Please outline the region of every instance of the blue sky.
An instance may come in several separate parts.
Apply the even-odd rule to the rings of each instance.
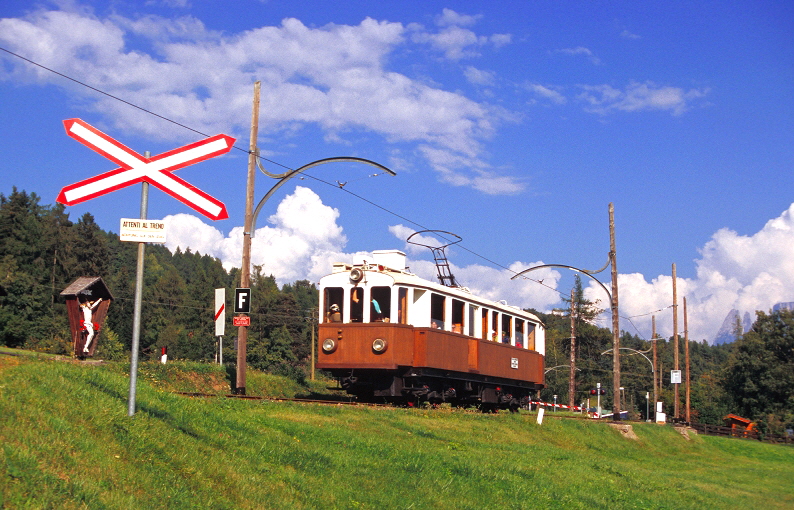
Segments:
[[[258,146],[267,159],[293,169],[327,156],[354,156],[374,160],[395,170],[398,177],[368,177],[375,169],[357,164],[323,165],[308,173],[331,184],[295,179],[276,194],[259,218],[253,258],[283,282],[325,275],[332,260],[350,260],[355,253],[387,248],[408,249],[413,271],[432,277],[427,252],[412,252],[402,241],[420,226],[458,233],[464,247],[449,250],[458,280],[485,295],[544,310],[559,306],[559,294],[568,295],[572,278],[566,270],[534,273],[545,283],[510,281],[511,272],[543,262],[593,269],[604,265],[609,247],[607,206],[614,202],[621,302],[622,328],[650,337],[650,313],[656,311],[661,334],[671,334],[671,264],[677,264],[679,298],[687,296],[691,338],[711,339],[730,310],[767,310],[778,301],[794,301],[794,182],[791,171],[794,148],[794,5],[788,2],[679,2],[651,5],[629,2],[295,2],[270,1],[28,2],[6,0],[0,4],[0,46],[207,135],[222,133],[238,138],[237,147],[247,150],[253,81],[263,81]],[[0,193],[9,194],[13,186],[40,194],[43,203],[53,203],[62,187],[115,168],[112,163],[65,135],[62,120],[79,117],[138,151],[159,154],[203,137],[0,52]],[[228,266],[239,263],[247,154],[234,148],[229,154],[177,171],[177,175],[227,204],[230,219],[212,223],[157,189],[151,192],[149,218],[170,218],[169,243],[218,256]],[[117,232],[119,219],[138,215],[141,186],[133,186],[69,208],[73,220],[90,211],[102,227]],[[257,178],[257,201],[273,183],[261,173]],[[334,186],[338,184],[384,209],[377,208]],[[595,288],[587,291],[593,299],[605,298]],[[273,173],[284,169],[267,162]]]

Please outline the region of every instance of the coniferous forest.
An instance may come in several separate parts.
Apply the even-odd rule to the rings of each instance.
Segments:
[[[64,299],[59,293],[79,276],[100,276],[113,294],[114,299],[102,330],[95,357],[110,360],[128,360],[131,345],[138,243],[121,242],[116,234],[102,231],[88,212],[73,222],[63,205],[41,205],[38,195],[15,189],[9,195],[0,197],[0,345],[64,354],[72,353],[71,337]],[[226,271],[218,259],[188,250],[172,253],[161,245],[146,245],[140,335],[141,359],[159,359],[162,346],[166,347],[170,359],[213,361],[217,354],[214,320],[214,288],[226,288],[227,301],[233,298],[235,287],[239,287],[239,270]],[[318,293],[314,285],[306,281],[298,281],[279,289],[273,276],[265,274],[263,268],[255,266],[251,276],[252,307],[247,352],[250,367],[300,379],[304,377],[310,354],[311,321],[316,315]],[[227,312],[226,335],[223,340],[225,361],[235,362],[234,342],[237,330],[231,326],[232,314]]]
[[[120,242],[117,235],[101,230],[88,212],[74,222],[61,204],[43,205],[36,194],[13,189],[8,196],[0,194],[0,346],[31,349],[58,354],[71,354],[72,346],[65,304],[60,292],[79,276],[101,276],[114,297],[97,346],[96,358],[121,361],[129,359],[132,331],[137,243]],[[772,313],[759,311],[752,329],[743,335],[738,329],[734,343],[715,346],[690,340],[691,421],[718,425],[729,412],[757,421],[761,430],[779,433],[794,426],[794,312],[784,310]],[[172,253],[161,245],[148,244],[146,250],[140,343],[142,359],[158,359],[161,347],[167,347],[169,358],[212,362],[217,354],[213,315],[215,288],[227,288],[227,302],[239,285],[239,270],[226,271],[218,259],[188,250]],[[318,293],[314,284],[304,280],[279,287],[266,268],[254,266],[251,278],[252,304],[247,353],[249,367],[301,380],[308,374],[312,326],[317,317]],[[612,336],[610,330],[594,325],[592,320],[600,311],[582,297],[581,283],[577,278],[574,299],[576,322],[576,405],[596,401],[589,393],[599,382],[607,391],[601,407],[611,408],[612,354]],[[546,324],[546,388],[541,393],[542,400],[568,404],[570,349],[570,300],[567,308],[551,314],[534,311]],[[621,407],[641,419],[653,406],[652,365],[643,356],[621,351]],[[659,395],[669,416],[673,414],[674,393],[669,371],[674,367],[673,338],[657,340]],[[621,345],[652,357],[650,340],[622,331]],[[236,362],[234,343],[236,328],[231,327],[231,313],[227,313],[223,361]],[[679,338],[680,369],[684,370],[684,338]],[[679,388],[680,409],[683,417],[685,391],[683,383]]]

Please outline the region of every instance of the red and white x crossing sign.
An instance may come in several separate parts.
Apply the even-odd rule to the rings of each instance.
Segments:
[[[64,124],[67,134],[120,166],[121,167],[67,186],[62,189],[57,198],[57,202],[67,205],[74,205],[116,190],[144,181],[148,182],[201,213],[214,220],[227,219],[228,215],[225,204],[171,173],[177,169],[229,152],[236,140],[222,133],[191,144],[148,158],[139,154],[80,119],[67,119]]]

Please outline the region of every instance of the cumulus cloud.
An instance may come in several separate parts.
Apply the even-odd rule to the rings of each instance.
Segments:
[[[281,201],[275,214],[268,218],[269,225],[256,229],[251,248],[251,261],[253,265],[262,265],[264,274],[273,274],[281,285],[301,279],[315,281],[328,272],[332,262],[349,258],[342,252],[347,241],[342,228],[337,222],[339,215],[337,210],[323,204],[319,197],[310,189],[298,186],[294,192]],[[189,249],[218,258],[227,270],[241,265],[242,255],[243,227],[235,227],[225,236],[216,228],[189,214],[178,214],[165,217],[168,224],[168,240],[165,246],[173,251],[178,247],[183,250]]]
[[[494,34],[490,36],[480,35],[465,27],[476,24],[481,16],[473,16],[460,14],[450,9],[445,8],[435,22],[441,29],[437,32],[428,31],[419,25],[412,25],[417,30],[412,36],[412,40],[417,43],[429,44],[431,48],[443,54],[446,59],[455,61],[479,56],[482,48],[490,45],[497,49],[512,42],[512,34]]]
[[[644,83],[632,82],[623,91],[606,84],[594,86],[580,85],[583,91],[577,98],[587,104],[586,110],[593,113],[606,114],[616,111],[632,112],[654,110],[670,111],[674,115],[679,115],[688,110],[693,102],[706,96],[709,90],[686,89],[669,86],[661,86],[649,81]]]
[[[794,301],[794,258],[790,249],[794,244],[794,203],[777,218],[771,220],[759,231],[752,235],[741,235],[727,228],[717,231],[700,250],[701,256],[696,262],[696,276],[692,278],[678,278],[676,284],[679,303],[679,334],[683,336],[683,298],[687,297],[689,339],[712,341],[723,321],[732,309],[738,309],[741,315],[748,311],[753,317],[756,310],[769,311],[777,302]],[[619,275],[620,315],[631,319],[646,338],[650,338],[651,317],[648,313],[656,310],[658,330],[662,336],[672,336],[672,276],[661,275],[648,281],[642,274]],[[593,283],[585,292],[589,299],[603,298],[603,291]],[[633,331],[630,323],[622,321],[621,329]]]
[[[473,84],[483,86],[492,86],[495,82],[495,73],[478,69],[472,66],[467,66],[464,70],[464,75],[467,80],[468,81]]]
[[[344,141],[346,134],[360,130],[378,134],[384,141],[421,144],[469,159],[472,166],[445,167],[441,178],[481,189],[480,170],[488,166],[482,158],[484,141],[493,135],[495,124],[506,117],[498,109],[385,68],[395,49],[412,44],[428,45],[454,60],[476,55],[485,46],[497,47],[509,43],[509,34],[479,35],[469,28],[478,18],[445,10],[439,20],[440,28],[429,29],[367,18],[357,25],[328,24],[322,27],[308,27],[295,18],[284,19],[279,26],[266,26],[231,34],[208,30],[200,20],[189,16],[170,18],[153,16],[131,19],[116,15],[103,18],[78,8],[71,10],[37,10],[23,18],[0,18],[0,43],[11,50],[153,112],[167,112],[169,118],[207,134],[226,132],[243,138],[249,130],[251,83],[260,79],[262,86],[260,128],[261,136],[289,136],[303,125],[314,124],[323,129],[326,140]],[[84,107],[103,114],[116,130],[144,134],[152,139],[191,141],[194,134],[105,96],[85,95],[87,90],[65,83],[56,75],[6,56],[0,78],[68,86]],[[490,192],[497,192],[502,187],[490,186]],[[502,178],[506,187],[510,188],[509,178]]]

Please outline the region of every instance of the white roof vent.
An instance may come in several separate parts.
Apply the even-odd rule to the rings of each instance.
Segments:
[[[380,265],[399,271],[405,271],[406,267],[406,254],[398,250],[376,250],[372,252],[373,256],[373,259],[372,263]]]

